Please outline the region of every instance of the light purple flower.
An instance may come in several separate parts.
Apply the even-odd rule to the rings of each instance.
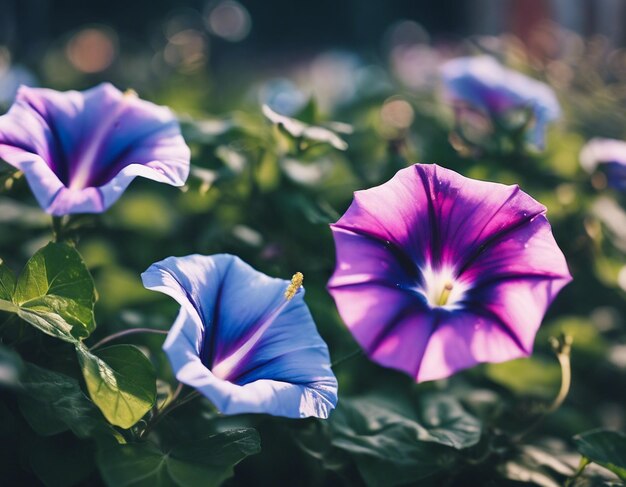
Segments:
[[[110,84],[106,83],[82,92],[74,91],[62,92],[46,89],[21,87],[9,112],[0,118],[0,157],[23,172],[39,204],[49,213],[56,215],[103,212],[116,201],[134,178],[139,176],[176,186],[183,185],[188,175],[190,152],[181,135],[178,122],[170,110],[138,98],[134,92],[122,93]]]
[[[405,371],[419,382],[447,377],[457,371],[482,362],[499,362],[531,354],[537,330],[548,307],[557,294],[571,279],[566,262],[552,235],[545,208],[515,186],[472,180],[439,166],[418,164],[399,171],[388,183],[355,193],[353,204],[332,228],[337,251],[337,266],[328,286],[341,316],[360,345],[373,360],[385,366]]]
[[[255,270],[237,257],[226,254],[209,256],[193,255],[178,258],[172,257],[152,265],[142,276],[145,287],[171,296],[181,305],[180,312],[163,346],[179,381],[195,388],[211,401],[224,414],[261,413],[295,418],[312,416],[326,418],[337,403],[337,382],[330,368],[328,348],[316,330],[315,324],[303,299],[304,291],[299,285],[297,274],[292,282],[270,277]]]
[[[580,156],[581,167],[591,174],[598,170],[602,171],[605,174],[608,186],[621,191],[626,191],[626,141],[612,139],[594,138],[585,145],[581,151]]]
[[[441,70],[445,90],[448,97],[455,101],[460,101],[468,104],[476,109],[486,112],[493,120],[502,117],[509,111],[515,109],[530,109],[534,117],[534,127],[530,136],[531,142],[541,148],[544,144],[546,125],[560,117],[560,106],[553,90],[546,84],[503,66],[490,56],[456,58],[443,64]]]

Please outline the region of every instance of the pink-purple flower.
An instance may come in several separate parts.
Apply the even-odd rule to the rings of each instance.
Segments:
[[[481,362],[499,362],[528,355],[532,352],[534,338],[548,307],[559,292],[571,279],[565,258],[553,238],[544,207],[515,186],[473,180],[436,165],[418,164],[399,171],[388,183],[356,193],[349,209],[332,228],[337,252],[336,268],[328,286],[342,318],[358,342],[371,359],[382,365],[404,371],[418,382],[442,378]]]
[[[163,346],[178,380],[197,389],[212,402],[219,411],[226,414],[261,413],[296,418],[313,416],[326,419],[337,403],[337,381],[331,369],[327,346],[318,333],[315,324],[303,298],[302,274],[295,274],[292,282],[270,277],[257,271],[233,255],[219,254],[210,256],[192,255],[178,258],[171,257],[152,265],[142,276],[145,287],[169,295],[181,305],[180,312]]]
[[[110,84],[106,83],[82,92],[75,91],[59,92],[48,89],[21,87],[9,112],[0,118],[0,158],[23,172],[40,206],[53,215],[103,212],[116,201],[134,178],[138,176],[180,187],[186,182],[190,167],[190,152],[182,137],[177,119],[169,109],[140,99],[131,91],[122,93]]]
[[[441,70],[446,95],[454,102],[463,102],[484,113],[495,121],[499,120],[512,110],[528,109],[533,118],[533,128],[530,134],[530,141],[538,147],[543,148],[547,124],[559,118],[561,111],[557,98],[553,90],[546,84],[503,66],[490,56],[456,58],[443,64]]]
[[[580,161],[581,165],[588,173],[592,174],[599,170],[606,178],[606,184],[610,187],[620,191],[626,191],[626,141],[612,139],[598,138],[594,138],[587,143],[580,152]]]

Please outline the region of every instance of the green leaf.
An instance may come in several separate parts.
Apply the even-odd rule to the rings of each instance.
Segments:
[[[595,430],[578,435],[573,438],[574,442],[579,453],[591,461],[604,467],[616,474],[621,480],[626,480],[626,435],[619,432],[604,430]]]
[[[11,270],[6,266],[0,258],[0,300],[11,301],[15,288],[16,282],[15,277]]]
[[[0,312],[5,312],[16,313],[18,309],[12,302],[12,299],[16,282],[15,277],[12,272],[4,263],[0,258]]]
[[[95,327],[93,312],[95,300],[95,291],[92,278],[81,257],[75,248],[65,243],[49,243],[28,261],[17,282],[12,301],[19,308],[15,312],[23,319],[47,334],[69,342],[88,337]]]
[[[75,435],[81,438],[91,437],[98,433],[111,433],[112,429],[106,424],[102,415],[89,399],[85,396],[77,380],[66,375],[42,368],[30,363],[26,363],[21,379],[23,393],[18,398],[18,403],[21,413],[32,428],[39,434],[45,436],[53,435],[70,429]]]
[[[457,461],[458,455],[456,450],[469,447],[478,443],[481,433],[480,421],[465,411],[453,397],[436,394],[422,396],[417,403],[408,397],[381,398],[376,396],[342,400],[340,406],[331,418],[331,427],[334,434],[332,442],[336,447],[349,452],[353,456],[359,470],[369,486],[398,485],[429,477],[447,470]]]
[[[296,139],[305,139],[310,141],[322,143],[330,145],[336,149],[344,151],[348,148],[348,144],[333,131],[321,126],[310,125],[294,118],[288,117],[280,114],[271,109],[268,105],[263,105],[262,110],[266,118],[278,126],[280,130],[285,132]]]
[[[120,345],[104,348],[92,353],[82,344],[78,344],[76,348],[79,360],[90,397],[111,424],[127,429],[139,421],[152,407],[156,400],[156,374],[151,362],[137,347],[130,345]]]
[[[168,486],[194,487],[200,485],[206,487],[219,486],[225,480],[233,475],[233,467],[248,455],[257,454],[260,450],[260,440],[257,431],[250,428],[230,430],[198,440],[179,444],[165,452],[152,443],[121,445],[111,445],[100,450],[97,456],[97,462],[106,485],[118,487],[153,487]]]

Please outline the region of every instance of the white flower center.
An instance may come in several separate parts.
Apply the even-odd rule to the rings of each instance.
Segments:
[[[422,270],[423,281],[423,285],[420,290],[425,296],[429,305],[433,308],[458,309],[462,301],[469,286],[465,283],[457,279],[452,268],[443,268],[435,271],[429,265]]]

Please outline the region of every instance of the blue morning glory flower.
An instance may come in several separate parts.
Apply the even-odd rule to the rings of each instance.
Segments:
[[[298,273],[289,281],[270,277],[257,271],[236,256],[224,254],[210,256],[195,255],[168,258],[151,266],[142,276],[145,287],[169,295],[181,305],[180,312],[163,346],[178,380],[196,389],[210,400],[220,412],[227,414],[260,413],[295,418],[312,416],[326,419],[337,402],[337,382],[330,367],[329,352],[317,329],[303,298],[302,275]]]
[[[182,186],[188,177],[190,166],[190,151],[184,141],[176,118],[170,110],[141,99],[132,91],[123,93],[107,82],[88,90],[60,92],[48,89],[21,87],[9,112],[0,118],[0,158],[23,172],[40,206],[49,213],[59,216],[76,213],[101,213],[116,201],[135,177],[139,176],[175,186]]]
[[[541,149],[544,145],[545,131],[548,123],[559,118],[561,111],[557,98],[553,90],[546,84],[505,67],[489,56],[455,58],[445,63],[441,69],[446,95],[454,102],[462,102],[484,112],[493,119],[503,118],[509,110],[530,109],[534,119],[534,124],[530,137],[531,142]]]

